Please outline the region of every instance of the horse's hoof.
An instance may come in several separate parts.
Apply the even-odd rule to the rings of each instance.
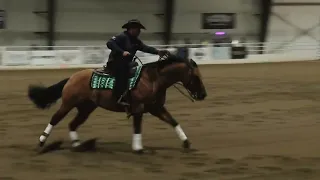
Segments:
[[[43,147],[45,143],[46,142],[43,142],[39,141],[38,147]]]
[[[35,147],[34,150],[36,154],[41,154],[43,150],[43,147],[39,147],[41,146],[39,145]]]
[[[190,144],[189,140],[184,140],[183,143],[182,147],[185,149],[190,149],[191,143]]]
[[[144,154],[145,151],[142,149],[140,150],[133,150],[134,155],[135,154],[139,154],[140,156],[140,154]]]

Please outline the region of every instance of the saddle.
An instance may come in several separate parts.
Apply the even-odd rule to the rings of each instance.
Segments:
[[[103,68],[98,68],[93,71],[99,74],[105,75],[114,76],[112,72],[108,67],[107,65],[104,65]],[[140,65],[136,62],[132,62],[129,66],[130,66],[129,77],[130,78],[134,77],[137,70],[137,66]]]
[[[123,103],[123,98],[126,98],[126,93],[132,89],[135,85],[140,74],[141,70],[141,66],[139,66],[139,64],[135,62],[131,62],[133,63],[129,64],[130,68],[129,75],[129,86],[127,91],[118,99],[117,103],[125,107],[125,111],[126,111],[129,118],[131,114],[129,110],[130,104],[126,102],[126,99]],[[101,81],[99,79],[99,86],[101,85],[100,81],[101,82],[107,83],[107,84],[103,84],[102,87],[112,89],[113,87],[113,85],[112,86],[108,86],[108,83],[109,82],[112,84],[114,83],[114,81],[107,81],[114,78],[114,75],[107,65],[106,65],[102,68],[94,69],[94,73],[96,73],[95,77],[101,78],[102,77],[109,79],[107,80]]]

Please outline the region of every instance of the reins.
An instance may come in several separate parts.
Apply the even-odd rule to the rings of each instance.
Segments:
[[[184,85],[180,83],[176,83],[172,85],[174,86],[173,87],[184,96],[192,102],[196,102],[195,101],[192,97],[192,93],[187,89],[183,86]],[[156,61],[160,61],[164,59],[169,57],[169,55],[167,54],[163,56],[160,56],[158,60]],[[187,94],[184,92],[178,87],[175,85],[178,85],[182,87],[187,90],[188,94]],[[142,65],[144,65],[139,57],[135,56],[134,57],[134,62],[137,58],[138,60],[141,64]]]
[[[196,102],[195,101],[192,97],[192,95],[190,91],[188,89],[184,88],[184,86],[180,83],[176,83],[172,86],[184,96],[192,102]],[[175,85],[178,85],[182,87],[187,90],[188,94],[187,94],[184,92],[178,87]]]

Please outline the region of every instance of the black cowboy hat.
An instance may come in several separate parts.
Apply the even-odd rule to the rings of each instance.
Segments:
[[[136,19],[131,19],[133,20],[130,20],[125,24],[121,27],[127,29],[134,27],[137,27],[141,29],[146,29],[141,23],[140,21]]]

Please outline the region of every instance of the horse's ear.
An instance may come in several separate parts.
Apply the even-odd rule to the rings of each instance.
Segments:
[[[194,60],[190,59],[188,60],[192,67],[198,67],[198,66]]]

